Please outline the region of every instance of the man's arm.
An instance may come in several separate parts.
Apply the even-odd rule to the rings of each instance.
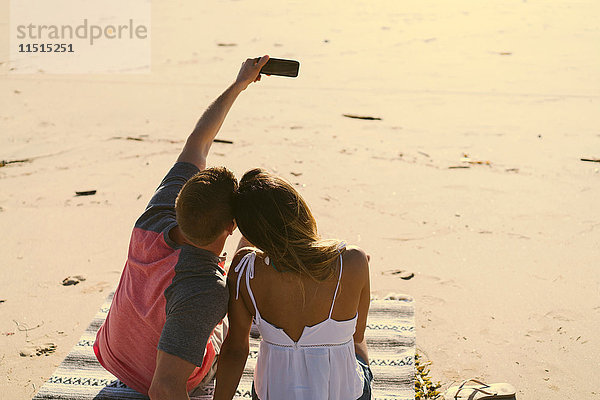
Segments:
[[[148,394],[151,400],[189,400],[186,385],[189,377],[195,369],[195,365],[178,357],[159,350],[158,349],[156,362],[157,366]]]
[[[259,59],[247,59],[242,65],[235,82],[220,95],[208,108],[197,123],[195,128],[188,138],[184,147],[177,161],[193,163],[202,171],[206,166],[206,160],[213,141],[223,123],[226,116],[234,102],[240,93],[248,87],[250,83],[260,81],[261,75],[259,74],[260,70],[268,60],[269,56],[264,56]]]

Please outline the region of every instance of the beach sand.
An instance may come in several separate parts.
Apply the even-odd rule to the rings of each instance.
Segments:
[[[218,137],[234,144],[215,143],[208,164],[229,166],[238,176],[251,167],[264,167],[294,182],[313,209],[323,236],[338,237],[365,248],[371,256],[373,296],[382,297],[392,292],[413,295],[417,305],[417,348],[432,363],[432,376],[446,387],[473,376],[489,382],[509,382],[518,389],[517,399],[600,399],[600,207],[600,163],[581,161],[600,157],[600,51],[599,3],[592,1],[451,1],[355,1],[272,3],[215,0],[199,2],[152,2],[152,73],[135,75],[23,75],[8,73],[7,29],[0,36],[0,160],[31,160],[0,167],[0,391],[5,399],[31,399],[76,342],[107,294],[117,286],[126,255],[131,228],[164,174],[168,171],[200,114],[235,77],[242,59],[263,55],[301,60],[298,79],[267,77],[240,95]],[[62,286],[63,279],[76,274],[86,279],[77,285]],[[3,0],[0,25],[8,27],[8,2]],[[350,119],[343,113],[377,117],[382,120]],[[94,196],[75,197],[75,191],[97,190]],[[231,256],[238,235],[226,245]]]

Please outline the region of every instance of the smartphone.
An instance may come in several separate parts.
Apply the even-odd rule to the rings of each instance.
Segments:
[[[297,77],[299,69],[299,62],[294,60],[280,59],[274,58],[270,58],[265,65],[261,69],[260,73],[268,75],[274,75],[290,77]]]

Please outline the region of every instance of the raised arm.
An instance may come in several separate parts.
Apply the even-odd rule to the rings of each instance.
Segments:
[[[193,163],[202,171],[206,166],[206,160],[213,141],[223,123],[226,116],[237,97],[244,90],[253,82],[260,81],[261,75],[259,74],[260,70],[268,60],[270,58],[266,55],[260,58],[247,59],[242,65],[235,82],[224,91],[208,108],[203,114],[188,138],[184,147],[177,161]]]

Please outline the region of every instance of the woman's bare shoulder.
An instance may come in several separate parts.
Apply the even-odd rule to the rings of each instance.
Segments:
[[[250,253],[255,252],[260,252],[260,250],[256,248],[252,247],[245,247],[238,249],[233,258],[231,262],[231,264],[228,271],[228,275],[230,279],[238,274],[234,271],[237,266],[241,261],[243,257]]]
[[[262,267],[266,266],[265,261],[265,255],[260,249],[250,246],[246,246],[248,247],[243,247],[237,250],[232,260],[229,272],[230,276],[232,275],[236,275],[235,270],[236,267],[247,254],[252,253],[256,253],[256,259],[259,263],[255,263],[255,267]]]
[[[354,245],[348,245],[343,253],[344,266],[344,270],[350,272],[354,274],[361,275],[368,273],[369,267],[368,263],[369,257],[366,251],[359,247]]]

